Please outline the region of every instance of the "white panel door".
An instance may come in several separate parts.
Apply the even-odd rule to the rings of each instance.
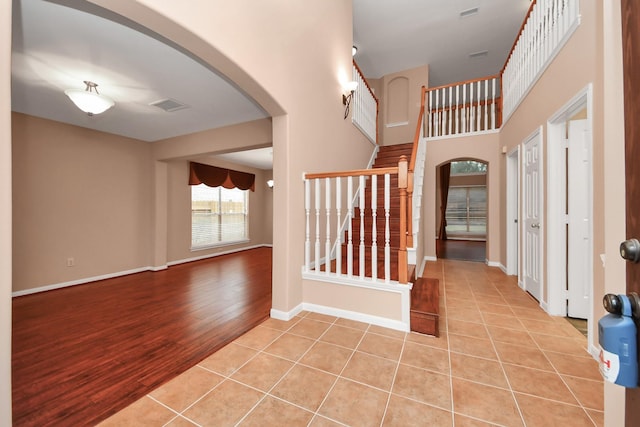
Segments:
[[[540,254],[541,248],[541,184],[540,163],[541,141],[541,134],[539,133],[524,143],[523,167],[524,171],[523,196],[523,274],[525,289],[540,302],[541,296],[541,258]]]
[[[567,262],[568,316],[585,319],[589,318],[591,281],[590,277],[591,265],[590,243],[589,180],[590,166],[586,120],[569,121],[567,172],[568,202],[568,232],[567,239],[568,251]]]

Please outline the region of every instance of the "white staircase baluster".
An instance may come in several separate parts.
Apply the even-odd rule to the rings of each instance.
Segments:
[[[435,104],[436,110],[435,131],[435,135],[433,136],[440,136],[440,128],[439,124],[440,120],[439,119],[440,115],[439,106],[439,92],[437,89],[435,92]]]
[[[481,131],[481,83],[479,80],[476,84],[477,88],[477,115],[476,113],[477,122],[476,131]]]
[[[331,214],[331,183],[330,178],[325,178],[326,206],[326,229],[325,252],[325,274],[331,274],[331,234],[330,230]]]
[[[491,129],[496,129],[496,78],[492,78],[492,94],[491,113]]]
[[[448,111],[448,134],[451,135],[452,131],[452,115],[453,111],[452,106],[453,105],[452,98],[452,93],[453,87],[449,85],[449,90],[447,107]]]
[[[466,91],[467,85],[465,82],[462,87],[462,109],[461,113],[462,129],[462,133],[466,133],[467,131],[467,120],[466,116],[467,112],[466,105]]]
[[[432,125],[433,116],[432,112],[433,98],[433,91],[429,91],[428,104],[428,137],[430,137],[434,136]]]
[[[460,85],[456,85],[456,91],[455,112],[455,133],[458,134],[460,133],[460,116],[459,99]]]
[[[310,271],[310,233],[310,182],[309,178],[304,180],[305,188],[305,215],[306,219],[305,224],[305,271],[308,272]]]
[[[474,85],[472,81],[470,84],[470,98],[469,105],[470,103],[469,120],[469,132],[473,132],[476,130],[475,127],[475,117],[474,96]]]
[[[377,279],[377,229],[376,231],[377,223],[377,175],[372,175],[371,180],[371,198],[372,220],[372,234],[371,257],[371,276],[374,281]]]
[[[484,96],[484,109],[483,113],[484,119],[484,130],[488,130],[489,129],[488,120],[488,110],[489,106],[488,102],[489,98],[488,93],[488,80],[484,80],[485,85],[484,90],[485,91]]]
[[[315,271],[318,272],[320,271],[320,212],[321,196],[320,194],[321,190],[320,185],[320,179],[315,179],[315,214],[316,224],[315,228],[316,232],[315,247]]]

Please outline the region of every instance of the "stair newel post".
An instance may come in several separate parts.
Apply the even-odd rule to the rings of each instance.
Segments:
[[[400,196],[400,243],[398,253],[398,282],[405,285],[408,281],[408,270],[407,247],[407,198],[408,176],[408,162],[406,156],[402,155],[400,158],[398,165],[398,185]]]
[[[390,176],[388,173],[384,175],[384,201],[385,223],[385,243],[384,250],[385,256],[384,260],[385,268],[385,281],[388,282],[390,281]]]
[[[336,228],[336,274],[342,274],[342,250],[341,215],[341,178],[336,176]]]
[[[360,237],[359,252],[359,275],[361,279],[365,277],[365,206],[365,178],[362,174],[359,177],[359,201],[360,223],[360,228],[359,232]]]
[[[407,176],[407,210],[406,214],[407,222],[406,243],[407,247],[414,248],[413,241],[413,223],[412,219],[413,207],[413,179],[414,174],[412,170],[409,170]]]
[[[352,226],[353,218],[353,187],[352,176],[347,176],[347,192],[348,214],[347,246],[347,274],[350,278],[353,273],[353,230]]]

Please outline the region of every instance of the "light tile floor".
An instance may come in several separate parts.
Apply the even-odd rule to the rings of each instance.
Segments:
[[[411,426],[604,426],[603,386],[596,361],[586,352],[586,338],[564,319],[547,316],[530,296],[517,287],[516,280],[480,263],[444,260],[429,264],[426,276],[441,279],[441,338],[436,338],[415,333],[405,333],[340,318],[305,311],[289,322],[269,319],[189,370],[102,423],[101,427],[134,425],[163,426]]]

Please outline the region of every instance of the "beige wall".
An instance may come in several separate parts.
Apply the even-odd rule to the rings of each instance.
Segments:
[[[0,32],[0,100],[0,425],[11,425],[12,416],[11,389],[11,318],[12,242],[11,171],[11,94],[10,90],[11,72],[11,1],[0,2]]]
[[[428,87],[429,69],[428,64],[419,67],[383,76],[379,83],[381,95],[379,105],[379,132],[381,145],[392,145],[412,142],[415,134],[421,102],[421,86]]]
[[[269,143],[271,131],[271,120],[263,120],[166,140],[156,145],[13,112],[13,240],[13,292],[20,292],[134,270],[145,269],[152,265],[154,257],[163,261],[152,266],[162,268],[169,262],[181,261],[245,247],[272,243],[273,193],[265,184],[273,173],[220,161],[215,162],[198,152],[203,142],[224,152]],[[250,194],[250,242],[191,252],[190,188],[188,184],[188,162],[185,158],[256,174],[256,191]],[[180,159],[167,162],[153,161],[152,157],[169,152],[175,154]],[[73,257],[76,265],[67,268],[68,257]]]
[[[151,203],[150,143],[144,142],[16,113],[12,113],[13,179],[13,291],[20,291],[149,266]],[[66,260],[74,257],[75,266],[68,268]]]

